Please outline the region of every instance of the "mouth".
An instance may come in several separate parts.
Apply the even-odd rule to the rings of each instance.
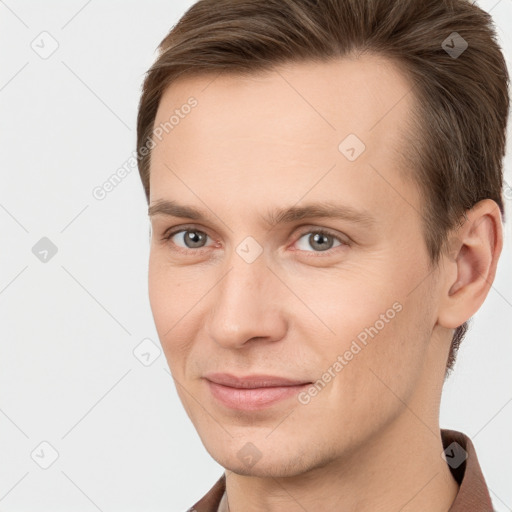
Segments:
[[[210,392],[216,401],[226,407],[239,410],[252,411],[264,409],[284,400],[289,399],[308,387],[313,382],[268,375],[252,375],[237,377],[230,374],[218,374],[209,374],[204,377],[207,382]]]

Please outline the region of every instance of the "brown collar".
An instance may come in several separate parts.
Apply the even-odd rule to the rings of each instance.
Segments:
[[[449,512],[464,512],[472,510],[477,510],[483,512],[493,512],[493,508],[492,503],[485,480],[480,467],[474,447],[470,439],[464,434],[455,430],[442,429],[441,433],[446,460],[455,479],[459,485],[459,490]],[[466,457],[464,461],[461,460]]]

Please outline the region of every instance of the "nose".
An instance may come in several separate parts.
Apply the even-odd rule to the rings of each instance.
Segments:
[[[249,341],[262,340],[269,342],[277,341],[285,336],[287,325],[285,306],[285,294],[289,293],[272,271],[268,268],[265,260],[262,256],[252,263],[247,263],[235,253],[230,262],[229,271],[214,289],[211,298],[211,304],[206,323],[206,329],[210,338],[219,345],[225,348],[241,348],[247,346]]]

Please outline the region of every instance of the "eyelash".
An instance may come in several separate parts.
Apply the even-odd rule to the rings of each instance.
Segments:
[[[315,228],[309,227],[300,233],[295,243],[301,239],[305,234],[319,234],[331,237],[340,243],[340,245],[331,248],[325,251],[305,251],[299,250],[300,252],[311,253],[318,255],[313,257],[321,257],[322,254],[332,255],[332,252],[337,249],[341,249],[344,247],[349,245],[348,242],[328,230],[324,228]],[[203,231],[192,226],[182,226],[178,229],[175,229],[170,231],[166,231],[162,237],[162,241],[167,242],[171,242],[171,238],[177,234],[183,232],[199,232],[209,237],[209,235]],[[185,249],[173,243],[177,251],[183,254],[188,254],[192,252],[201,254],[205,250],[209,247],[205,247],[194,249]]]

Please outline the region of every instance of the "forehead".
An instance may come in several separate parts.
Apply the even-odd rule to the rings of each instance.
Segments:
[[[170,194],[182,174],[192,188],[206,192],[217,189],[253,190],[268,199],[277,199],[289,190],[289,199],[297,201],[322,175],[330,174],[329,179],[323,180],[324,191],[329,190],[329,184],[343,187],[355,202],[375,191],[373,199],[383,207],[392,199],[396,202],[396,194],[414,195],[414,190],[401,182],[399,168],[404,168],[404,135],[409,129],[410,112],[414,101],[411,84],[395,64],[382,57],[367,55],[357,58],[344,58],[321,63],[308,62],[287,64],[269,71],[248,76],[217,74],[181,78],[167,89],[161,99],[154,127],[164,127],[152,153],[150,187],[152,199]],[[320,186],[308,194],[320,193]],[[407,202],[415,202],[418,198],[410,197]],[[191,98],[195,106],[190,110]]]
[[[155,120],[155,126],[164,125],[175,111],[181,109],[193,96],[197,99],[199,108],[194,109],[194,117],[201,117],[201,125],[192,125],[194,133],[206,139],[204,131],[213,135],[235,127],[241,130],[240,135],[251,134],[254,124],[265,125],[269,129],[268,135],[276,135],[270,129],[272,125],[281,129],[280,137],[303,135],[316,139],[322,139],[336,131],[338,136],[349,131],[363,135],[370,144],[372,137],[382,140],[384,135],[396,132],[408,117],[413,101],[412,86],[397,63],[381,56],[369,54],[358,57],[345,57],[324,62],[310,62],[288,63],[272,69],[249,75],[216,73],[180,78],[164,91]],[[185,132],[189,123],[180,123],[172,128],[174,132]],[[304,121],[295,126],[292,121]],[[202,126],[204,132],[197,132]],[[243,110],[233,110],[240,106]]]

